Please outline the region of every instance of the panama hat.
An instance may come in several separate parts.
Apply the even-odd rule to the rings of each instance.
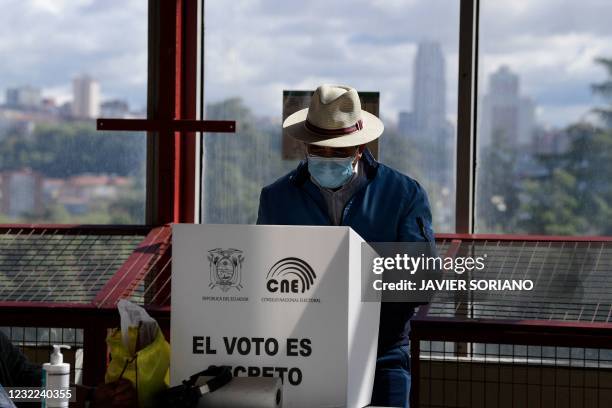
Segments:
[[[364,144],[376,139],[383,133],[384,127],[382,121],[372,114],[361,110],[361,103],[357,91],[352,87],[337,85],[320,85],[312,95],[309,107],[296,112],[286,118],[283,124],[283,128],[286,133],[294,138],[307,144],[331,147],[346,147]]]

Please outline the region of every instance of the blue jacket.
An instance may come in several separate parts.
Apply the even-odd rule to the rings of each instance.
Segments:
[[[366,148],[360,163],[364,168],[368,183],[351,197],[344,210],[341,225],[353,228],[366,242],[413,242],[434,241],[431,212],[426,192],[417,181],[376,161]],[[268,186],[264,187],[261,192],[257,224],[280,225],[333,225],[328,215],[325,202],[318,188],[310,179],[306,161],[302,161],[297,168]],[[407,342],[408,321],[414,311],[413,306],[399,303],[383,303],[381,313],[379,349]]]

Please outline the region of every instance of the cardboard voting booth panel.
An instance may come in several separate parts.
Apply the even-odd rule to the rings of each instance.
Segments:
[[[283,378],[284,407],[362,407],[369,404],[375,366],[380,303],[361,301],[361,247],[363,240],[349,227],[214,225],[177,224],[173,226],[171,345],[171,381],[174,385],[211,365],[230,365],[237,376],[275,376]]]

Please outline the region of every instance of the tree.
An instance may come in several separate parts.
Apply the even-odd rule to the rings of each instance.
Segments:
[[[27,135],[14,131],[4,137],[0,142],[0,170],[18,170],[27,167],[48,177],[66,178],[74,175],[86,173],[97,174],[115,174],[123,176],[141,175],[144,168],[146,145],[144,134],[132,133],[101,133],[96,131],[93,123],[85,122],[63,122],[54,124],[44,123],[37,124],[32,134]]]
[[[610,102],[610,106],[595,109],[602,119],[603,128],[586,123],[579,123],[568,126],[565,131],[570,141],[569,149],[565,153],[538,157],[539,162],[548,169],[548,175],[537,180],[532,180],[526,183],[526,197],[523,212],[529,216],[520,223],[528,233],[546,233],[568,235],[612,235],[612,186],[610,182],[612,171],[612,59],[599,58],[595,61],[606,66],[610,79],[592,86],[593,91],[604,96]]]
[[[120,191],[119,198],[115,203],[99,200],[91,203],[88,213],[83,215],[69,214],[62,206],[52,202],[47,203],[42,214],[21,214],[20,221],[33,222],[140,223],[144,222],[144,183],[146,140],[143,133],[105,133],[97,132],[92,122],[69,121],[58,123],[37,123],[32,133],[25,133],[17,128],[13,128],[0,138],[0,171],[22,170],[27,167],[46,178],[68,178],[72,176],[84,174],[111,174],[130,177],[134,180],[129,191]]]
[[[265,186],[297,166],[296,160],[284,161],[281,157],[281,125],[254,116],[240,98],[231,98],[220,102],[211,104],[207,108],[207,118],[220,120],[231,119],[237,121],[237,130],[235,134],[205,134],[204,182],[203,188],[205,221],[209,223],[229,223],[252,224],[256,222],[260,189]]]
[[[575,195],[577,183],[577,179],[567,171],[562,169],[555,169],[545,182],[530,180],[525,181],[525,194],[528,198],[524,206],[525,218],[520,221],[519,225],[522,229],[531,233],[558,235],[576,235],[584,232],[588,227],[588,222],[583,216],[578,215],[581,211],[581,203],[579,198]]]
[[[506,233],[510,231],[517,232],[516,216],[520,206],[519,197],[521,189],[519,175],[517,168],[518,151],[510,142],[502,129],[498,129],[493,136],[493,144],[483,147],[479,155],[480,159],[477,167],[483,170],[478,172],[478,190],[476,206],[479,230],[486,230],[487,232]]]
[[[591,85],[594,93],[600,95],[610,102],[610,106],[606,107],[596,108],[595,110],[602,118],[608,128],[612,127],[612,58],[597,58],[596,62],[601,65],[606,69],[609,78],[600,83]]]

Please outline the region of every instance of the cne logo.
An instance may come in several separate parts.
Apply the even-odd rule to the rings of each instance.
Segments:
[[[218,286],[223,292],[227,292],[231,287],[236,288],[239,292],[242,288],[242,264],[244,260],[243,251],[234,248],[226,249],[217,248],[209,251],[208,259],[210,264],[210,280],[209,287],[212,289]]]
[[[275,263],[270,269],[266,277],[266,287],[269,292],[274,293],[281,293],[290,294],[303,293],[310,289],[316,279],[316,275],[313,269],[308,263],[301,259],[294,257],[287,257]]]

